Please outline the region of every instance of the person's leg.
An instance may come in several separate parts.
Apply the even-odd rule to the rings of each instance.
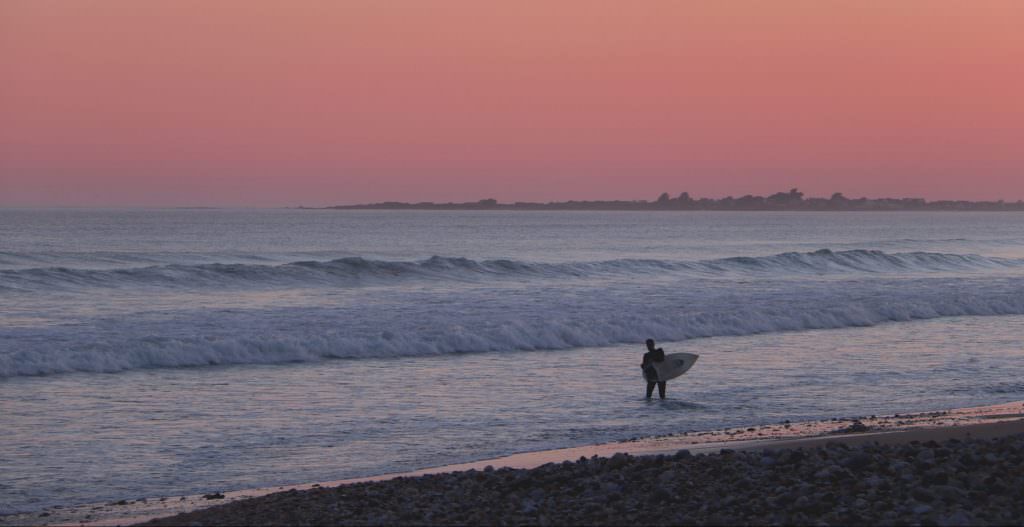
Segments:
[[[666,384],[668,384],[664,381],[660,381],[662,382],[658,382],[659,395],[661,399],[665,399],[666,395]]]
[[[652,396],[654,388],[657,383],[655,382],[648,381],[646,391],[646,398],[650,399]]]

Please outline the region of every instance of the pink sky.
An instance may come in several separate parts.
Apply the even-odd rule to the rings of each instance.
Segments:
[[[59,205],[320,205],[387,200],[474,200],[653,199],[662,191],[717,197],[800,188],[809,194],[1024,200],[1024,3],[1020,0],[793,0],[663,1],[295,0],[2,0],[0,12],[0,206]]]

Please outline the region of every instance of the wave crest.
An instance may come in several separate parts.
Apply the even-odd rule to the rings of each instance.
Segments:
[[[6,328],[0,342],[0,377],[39,375],[76,371],[105,372],[166,367],[320,361],[329,358],[404,357],[464,353],[567,349],[640,342],[647,338],[670,341],[708,337],[867,326],[945,317],[1024,315],[1024,277],[921,277],[908,279],[898,276],[867,280],[767,281],[747,286],[737,281],[691,280],[674,289],[657,284],[613,282],[583,289],[571,286],[534,287],[496,293],[488,288],[433,292],[415,300],[401,294],[378,299],[376,291],[353,292],[344,303],[252,309],[187,309],[171,312],[157,311],[87,319],[73,324],[31,323]]]
[[[389,261],[350,257],[326,261],[301,261],[278,265],[236,263],[232,264],[163,265],[105,270],[60,267],[0,270],[0,289],[16,291],[38,291],[89,288],[145,287],[202,289],[224,287],[252,287],[357,286],[362,284],[414,279],[460,281],[482,281],[490,279],[517,279],[643,275],[672,272],[701,277],[712,276],[870,273],[900,273],[956,271],[980,271],[1024,266],[1023,261],[970,255],[918,252],[892,254],[874,250],[834,251],[823,249],[807,253],[787,253],[763,257],[738,257],[690,262],[641,259],[623,259],[593,262],[537,263],[503,259],[479,261],[461,257],[434,257],[419,261]]]

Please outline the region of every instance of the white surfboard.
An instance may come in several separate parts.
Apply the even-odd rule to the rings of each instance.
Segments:
[[[689,353],[681,352],[677,353],[667,354],[664,361],[654,363],[654,368],[658,375],[657,381],[667,381],[680,376],[687,372],[695,363],[700,355]]]

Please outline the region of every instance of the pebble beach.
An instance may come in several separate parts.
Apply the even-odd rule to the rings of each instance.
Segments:
[[[900,525],[1017,525],[1024,521],[1024,420],[940,430],[922,430],[856,439],[855,435],[820,440],[800,446],[778,444],[773,448],[739,450],[722,449],[712,455],[681,450],[671,455],[633,456],[625,453],[546,464],[533,469],[493,468],[447,473],[282,492],[152,521],[144,525],[359,525],[424,524],[447,525],[677,524],[832,525],[869,524]]]
[[[838,418],[656,436],[588,446],[523,453],[462,464],[438,466],[404,473],[277,487],[217,491],[196,495],[140,498],[49,509],[39,513],[0,516],[0,525],[77,525],[94,527],[138,524],[157,525],[483,524],[488,525],[554,524],[782,524],[985,525],[1020,524],[1024,519],[1024,401],[911,414]]]

